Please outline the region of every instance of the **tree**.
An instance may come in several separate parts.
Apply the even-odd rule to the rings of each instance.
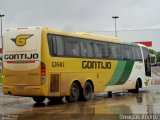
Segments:
[[[160,51],[156,53],[158,54],[156,56],[157,58],[157,62],[160,62]]]
[[[152,49],[149,49],[149,53],[152,54],[156,54],[157,60],[157,62],[160,62],[160,51],[158,52]]]
[[[156,54],[157,52],[155,50],[151,49],[149,49],[149,53],[152,54]]]

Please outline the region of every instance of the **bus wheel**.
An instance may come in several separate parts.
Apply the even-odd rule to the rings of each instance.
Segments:
[[[132,91],[135,93],[139,93],[139,81],[137,79],[135,89]]]
[[[108,97],[111,98],[112,98],[112,91],[109,91],[108,93]]]
[[[44,102],[45,98],[46,97],[40,96],[36,97],[38,96],[34,97],[33,96],[33,100],[37,103],[39,104]]]
[[[69,96],[65,96],[67,102],[71,102],[70,103],[78,101],[80,92],[80,89],[77,83],[75,82],[73,82],[70,88],[70,95]]]
[[[136,82],[135,89],[131,89],[127,91],[129,92],[134,93],[136,93],[134,94],[139,93],[139,89],[140,85],[139,87],[139,81],[137,80]]]
[[[83,89],[83,99],[86,101],[91,100],[93,96],[93,88],[91,84],[89,83],[91,82],[86,82]]]

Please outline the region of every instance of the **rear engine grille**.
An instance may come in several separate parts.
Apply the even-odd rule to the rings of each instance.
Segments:
[[[60,75],[58,74],[51,74],[51,81],[50,88],[50,92],[59,92],[59,81]]]

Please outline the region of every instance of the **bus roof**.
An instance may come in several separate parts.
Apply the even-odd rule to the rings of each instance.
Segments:
[[[98,35],[90,33],[82,32],[66,32],[51,28],[39,26],[32,26],[30,27],[21,27],[13,28],[9,30],[6,31],[10,31],[14,30],[29,29],[42,29],[43,32],[54,34],[68,36],[80,38],[82,38],[96,40],[105,41],[117,43],[128,44],[138,46],[144,46],[136,43],[133,43],[123,42],[117,38],[105,36]]]
[[[117,38],[114,38],[105,36],[97,35],[89,33],[83,32],[67,32],[61,31],[54,29],[47,28],[43,27],[43,30],[47,32],[48,33],[54,33],[60,35],[69,36],[81,38],[91,39],[95,40],[108,41],[118,43],[122,42]]]

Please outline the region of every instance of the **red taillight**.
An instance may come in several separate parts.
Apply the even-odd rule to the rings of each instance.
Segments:
[[[41,62],[41,76],[44,77],[45,77],[46,73],[45,66],[45,64]]]
[[[46,70],[45,65],[42,61],[41,63],[41,84],[42,86],[45,82],[46,78]]]

